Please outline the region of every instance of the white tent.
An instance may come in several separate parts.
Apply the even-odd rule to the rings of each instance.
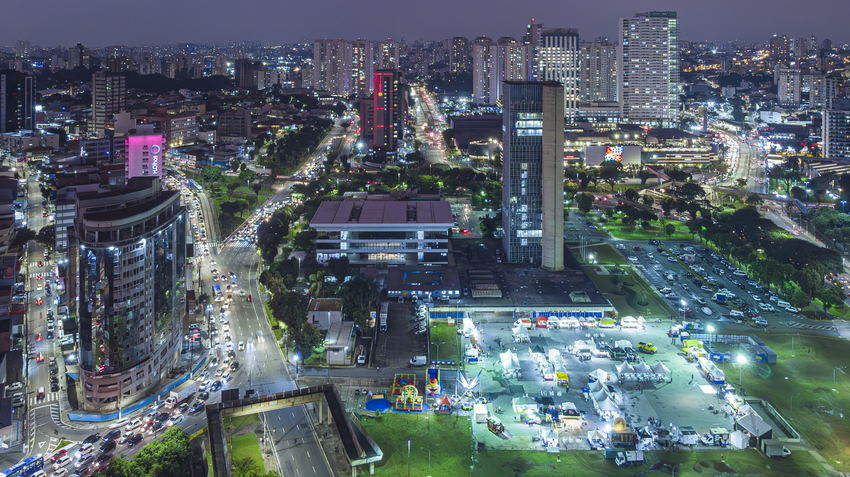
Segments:
[[[589,384],[589,390],[593,393],[594,393],[605,390],[605,386],[599,381],[593,381],[595,382]]]
[[[627,327],[636,327],[638,323],[638,321],[635,317],[631,316],[626,316],[621,319],[621,324],[624,328]]]
[[[600,368],[598,368],[589,374],[589,377],[596,380],[601,382],[605,382],[607,381],[610,374],[610,373],[605,371]]]
[[[580,326],[579,325],[579,320],[575,318],[562,318],[561,321],[561,326],[564,327],[571,327],[571,328]]]
[[[631,348],[633,348],[632,343],[628,340],[618,340],[614,343],[616,348],[617,347],[624,349]]]
[[[660,361],[657,362],[651,366],[652,372],[656,374],[661,375],[669,374],[670,370]]]
[[[639,363],[638,365],[634,366],[634,372],[637,374],[652,374],[652,370],[651,367],[644,363]]]
[[[577,350],[586,349],[590,349],[590,347],[585,341],[581,340],[576,340],[574,343],[574,348]]]
[[[506,351],[507,352],[500,353],[500,361],[504,369],[507,370],[517,369],[520,367],[519,362],[517,355],[510,350]]]
[[[605,390],[601,390],[596,392],[592,393],[593,397],[593,399],[597,402],[603,401],[609,398],[609,393]]]
[[[729,442],[732,447],[739,449],[744,449],[748,447],[749,441],[748,436],[744,433],[739,430],[731,433]]]
[[[630,374],[634,374],[635,372],[634,368],[632,367],[630,363],[626,362],[623,362],[623,363],[617,366],[617,371],[619,375]]]
[[[619,411],[619,409],[612,399],[607,399],[597,404],[599,405],[600,410],[610,412],[615,412]]]

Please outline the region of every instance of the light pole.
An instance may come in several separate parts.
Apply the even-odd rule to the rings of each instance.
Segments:
[[[297,354],[295,354],[293,358],[295,360],[296,366],[296,372],[295,379],[297,380],[298,375],[299,363],[299,355]]]
[[[842,213],[844,213],[844,207],[847,201],[845,200],[841,200],[840,202],[842,205]]]
[[[408,438],[408,477],[410,477],[410,463],[411,445],[411,438]]]
[[[431,342],[431,344],[436,346],[437,348],[437,354],[436,359],[439,360],[439,347],[443,344],[445,344],[445,342],[437,343]]]
[[[747,363],[747,359],[746,357],[742,355],[738,355],[736,359],[739,364],[740,373],[739,378],[739,387],[742,386],[742,377],[743,365]]]
[[[685,320],[685,310],[686,302],[683,300],[681,300],[681,309],[683,321]]]

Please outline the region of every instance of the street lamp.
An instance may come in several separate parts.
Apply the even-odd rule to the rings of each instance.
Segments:
[[[747,361],[748,361],[746,357],[742,355],[738,355],[736,359],[739,364],[740,373],[739,378],[739,388],[742,384],[742,377],[743,365],[747,363]]]
[[[844,213],[844,207],[847,201],[845,200],[841,200],[840,202],[842,205],[842,213]]]
[[[681,309],[683,320],[684,322],[685,316],[685,308],[686,304],[685,300],[681,300]]]
[[[295,377],[297,380],[298,375],[299,363],[299,355],[297,354],[295,354],[293,358],[295,360],[296,366],[296,373]]]
[[[436,346],[437,348],[437,354],[436,359],[439,360],[439,347],[443,344],[445,344],[445,342],[437,343],[431,342],[431,344]]]

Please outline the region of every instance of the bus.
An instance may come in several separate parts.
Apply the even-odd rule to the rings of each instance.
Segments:
[[[21,461],[0,473],[0,477],[25,477],[31,475],[36,472],[43,469],[43,454],[36,454]]]
[[[223,296],[220,285],[218,284],[213,284],[212,286],[213,296],[215,301],[219,301],[223,300]]]
[[[380,331],[384,332],[388,331],[387,330],[388,303],[386,302],[381,303],[379,316],[380,324]]]

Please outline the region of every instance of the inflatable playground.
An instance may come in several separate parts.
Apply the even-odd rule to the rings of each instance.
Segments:
[[[366,403],[366,410],[384,412],[389,410],[393,410],[397,412],[425,412],[427,409],[427,403],[425,403],[423,397],[419,395],[417,387],[417,377],[413,374],[396,374],[393,381],[391,395],[388,399],[381,395],[376,395]],[[439,376],[439,372],[436,375],[436,382],[430,386],[426,385],[426,390],[430,389],[440,393]],[[429,385],[431,374],[429,371]]]
[[[441,388],[440,369],[434,368],[428,368],[426,374],[425,393],[430,396],[439,396],[441,393]]]

